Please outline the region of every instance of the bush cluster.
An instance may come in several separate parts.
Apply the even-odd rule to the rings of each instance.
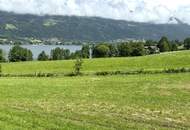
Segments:
[[[146,70],[142,69],[130,71],[107,71],[97,72],[92,75],[95,75],[100,76],[117,75],[128,75],[145,74],[159,74],[166,73],[170,74],[175,73],[185,73],[190,72],[190,68],[168,68],[170,69],[158,70]],[[3,77],[51,77],[62,76],[71,77],[80,75],[80,76],[84,75],[83,73],[79,72],[81,73],[77,74],[74,72],[69,73],[65,74],[59,73],[47,73],[37,72],[33,74],[6,74],[2,73],[2,72],[1,70],[0,76]],[[85,75],[89,75],[90,74],[85,74]]]

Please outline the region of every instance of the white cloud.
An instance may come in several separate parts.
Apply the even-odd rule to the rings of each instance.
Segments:
[[[185,22],[190,24],[190,0],[0,0],[0,10],[8,11],[12,11],[18,13],[28,13],[41,15],[45,14],[56,15],[68,15],[91,16],[97,16],[116,19],[120,19],[132,21],[143,22],[147,22],[164,23],[168,22],[170,17],[176,17],[180,19]]]

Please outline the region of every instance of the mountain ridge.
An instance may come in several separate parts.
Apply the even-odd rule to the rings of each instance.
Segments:
[[[174,20],[178,22],[174,24],[168,24],[170,23],[165,24],[143,23],[130,21],[120,20],[115,20],[107,18],[78,16],[68,16],[50,15],[46,15],[40,16],[28,14],[17,14],[12,12],[8,12],[0,11],[0,35],[4,36],[13,37],[32,37],[40,39],[55,38],[69,40],[92,41],[107,41],[121,39],[149,39],[158,40],[162,36],[166,36],[172,40],[178,39],[182,40],[190,35],[190,26],[184,23],[178,19],[174,17],[168,20]]]

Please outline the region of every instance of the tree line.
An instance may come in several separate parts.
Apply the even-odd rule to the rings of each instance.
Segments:
[[[158,41],[147,40],[146,42],[129,42],[114,44],[103,43],[97,44],[89,44],[83,45],[81,50],[75,52],[71,52],[67,49],[63,49],[58,47],[54,49],[52,49],[50,55],[46,54],[44,50],[39,54],[38,59],[39,61],[58,60],[64,60],[82,58],[89,58],[91,54],[92,58],[111,57],[121,57],[136,56],[140,56],[154,54],[162,52],[176,51],[181,50],[189,50],[190,48],[190,38],[186,38],[183,42],[181,42],[177,40],[173,41],[169,41],[167,37],[163,37]],[[30,49],[22,48],[22,47],[18,45],[14,45],[16,46],[12,47],[8,55],[8,61],[10,62],[31,61],[33,60],[33,55]],[[6,60],[3,55],[3,50],[0,49],[0,62],[5,62]]]

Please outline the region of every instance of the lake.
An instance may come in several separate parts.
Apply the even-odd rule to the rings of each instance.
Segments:
[[[81,50],[82,46],[78,45],[21,45],[21,47],[26,48],[31,50],[33,54],[33,58],[36,59],[37,59],[38,55],[43,51],[47,52],[45,53],[49,55],[50,55],[51,50],[56,48],[59,47],[64,49],[68,49],[72,52],[74,52],[78,50]],[[14,45],[0,45],[0,49],[2,49],[4,53],[6,58],[8,57],[8,54],[10,50],[13,46]]]

